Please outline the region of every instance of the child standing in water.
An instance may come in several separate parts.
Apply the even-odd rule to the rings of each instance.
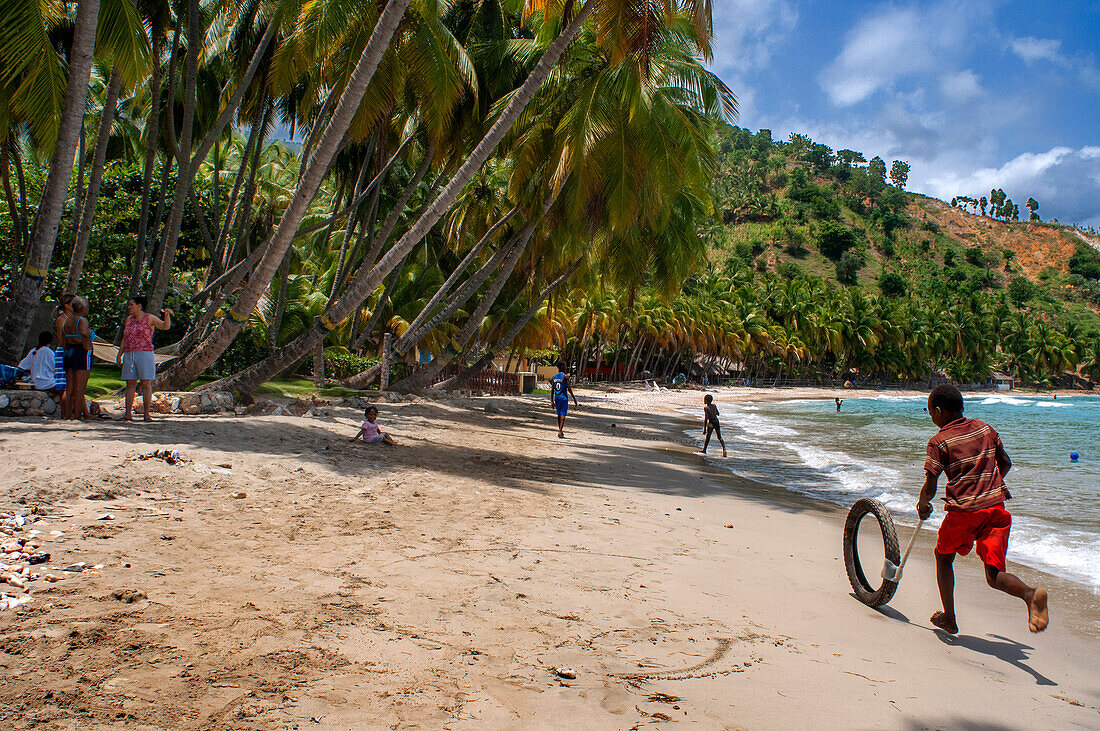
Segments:
[[[702,453],[706,454],[708,448],[712,433],[714,434],[721,445],[723,452],[722,456],[726,457],[727,453],[723,438],[722,439],[720,424],[718,418],[720,412],[714,403],[712,395],[707,394],[704,398],[704,430],[705,438]]]
[[[1042,588],[1032,588],[1007,570],[1005,561],[1012,516],[1005,510],[1004,502],[1011,497],[1002,480],[1013,466],[996,431],[981,420],[963,418],[964,403],[961,392],[955,386],[943,385],[935,388],[928,397],[928,412],[933,422],[941,430],[927,443],[926,478],[916,509],[921,519],[927,519],[932,513],[931,499],[935,496],[939,474],[946,472],[948,481],[945,490],[945,515],[934,551],[943,610],[935,612],[930,619],[933,625],[951,634],[958,632],[953,600],[954,581],[953,564],[955,554],[967,555],[976,542],[978,555],[985,565],[985,574],[989,586],[1023,600],[1027,606],[1030,632],[1042,632],[1048,625],[1047,592]]]
[[[382,432],[376,422],[377,417],[379,412],[376,406],[368,406],[365,411],[365,421],[359,431],[350,441],[356,441],[360,439],[365,443],[370,444],[382,443],[389,446],[396,446],[396,443],[390,434]]]

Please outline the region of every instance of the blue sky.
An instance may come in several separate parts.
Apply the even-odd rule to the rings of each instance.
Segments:
[[[1100,227],[1100,24],[1100,2],[1080,0],[1049,2],[861,2],[842,0],[713,0],[715,36],[713,68],[740,98],[740,126],[771,129],[777,139],[797,131],[832,146],[911,162],[910,189],[949,200],[955,194],[984,195],[999,186],[1022,208],[1029,195],[1039,200],[1041,217]]]

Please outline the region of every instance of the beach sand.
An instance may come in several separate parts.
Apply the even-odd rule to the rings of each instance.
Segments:
[[[349,443],[362,412],[339,406],[318,417],[163,417],[152,425],[8,419],[0,429],[0,509],[39,507],[52,569],[81,561],[91,568],[54,584],[35,582],[35,601],[19,610],[0,612],[0,719],[11,728],[644,728],[691,722],[702,728],[1097,728],[1100,724],[1100,598],[1086,589],[1021,568],[1025,580],[1052,582],[1052,627],[1040,636],[1028,633],[1023,604],[986,587],[976,558],[957,561],[958,637],[933,632],[926,618],[938,607],[928,535],[918,544],[894,601],[877,612],[852,598],[840,555],[843,511],[760,485],[747,485],[692,453],[672,407],[701,401],[701,394],[579,392],[582,408],[570,413],[566,440],[557,440],[546,396],[493,398],[499,413],[485,413],[486,398],[383,405],[379,423],[403,445],[395,449]],[[192,464],[134,458],[163,447],[179,450]],[[775,397],[776,393],[737,389],[721,400]],[[785,390],[780,396],[832,396],[829,391]]]

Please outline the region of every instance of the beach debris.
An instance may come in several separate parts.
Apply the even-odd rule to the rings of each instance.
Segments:
[[[247,493],[244,491],[236,491],[232,493],[231,492],[230,497],[234,499],[243,499],[247,497]]]
[[[555,668],[551,668],[551,672],[559,678],[570,680],[576,679],[577,675],[576,671],[567,667]]]
[[[166,448],[139,455],[138,460],[160,459],[171,465],[189,463],[193,461],[183,457],[179,449],[175,449],[171,450]]]
[[[17,596],[5,594],[0,594],[0,610],[11,609],[15,609],[33,600],[32,595],[27,595]]]
[[[731,524],[726,524],[724,527],[728,529],[733,529],[735,525]]]
[[[116,589],[111,594],[112,597],[117,600],[126,603],[132,603],[147,598],[147,595],[143,592],[139,590],[127,589]]]

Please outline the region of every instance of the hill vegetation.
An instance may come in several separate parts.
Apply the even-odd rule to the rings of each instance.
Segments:
[[[86,0],[70,5],[29,4],[0,16],[0,253],[7,310],[0,328],[0,359],[17,363],[40,304],[69,292],[90,295],[92,326],[101,337],[118,339],[124,302],[138,293],[177,312],[167,337],[178,356],[157,387],[209,386],[249,395],[278,374],[327,373],[361,389],[378,380],[380,348],[389,334],[395,359],[422,363],[393,373],[396,389],[417,390],[449,374],[452,387],[504,356],[566,357],[581,373],[599,378],[687,373],[768,378],[915,380],[943,374],[961,381],[984,381],[998,368],[1041,387],[1074,371],[1100,376],[1100,257],[1085,232],[1041,220],[1039,201],[1025,202],[1026,222],[1002,190],[959,192],[952,205],[906,192],[909,165],[827,147],[797,133],[784,140],[733,126],[737,99],[705,66],[712,42],[708,3],[586,3],[575,12],[539,2],[366,2],[351,14],[337,2],[300,5],[178,3]],[[275,140],[279,129],[291,131],[293,145]],[[645,21],[619,22],[636,11]]]

